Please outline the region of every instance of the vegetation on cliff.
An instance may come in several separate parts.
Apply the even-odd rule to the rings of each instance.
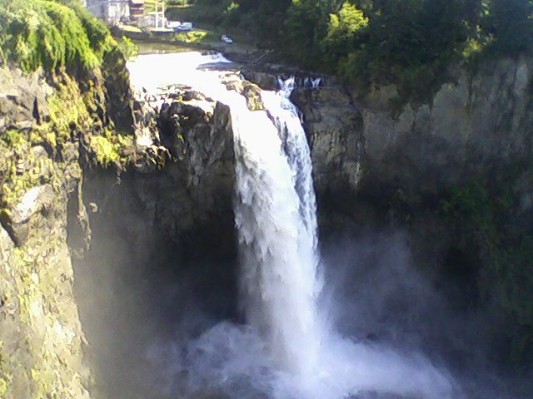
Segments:
[[[120,116],[109,116],[105,105],[115,96],[126,96],[128,87],[124,87],[125,93],[109,93],[106,87],[106,72],[100,68],[109,63],[114,69],[121,67],[123,76],[114,76],[117,85],[124,80],[128,86],[129,81],[120,48],[105,25],[93,17],[79,2],[42,0],[29,1],[15,0],[0,0],[0,55],[5,68],[20,68],[27,74],[37,71],[44,76],[40,86],[48,87],[46,99],[34,100],[34,104],[21,104],[32,111],[34,120],[27,120],[23,129],[18,126],[7,126],[8,130],[0,135],[0,145],[12,156],[0,178],[2,185],[1,203],[4,208],[16,204],[27,190],[37,184],[48,183],[52,175],[49,167],[44,168],[48,177],[43,176],[41,161],[34,166],[30,147],[44,144],[54,158],[63,159],[63,151],[66,143],[80,139],[89,154],[88,161],[106,166],[124,161],[123,149],[132,145],[132,137],[116,134],[113,119]],[[27,93],[27,99],[17,101],[31,101],[32,93]],[[54,164],[53,159],[46,159],[49,163]],[[39,108],[47,110],[43,115]],[[28,171],[22,165],[31,166]]]
[[[1,0],[0,25],[2,32],[0,39],[0,46],[2,50],[2,57],[6,61],[15,63],[28,72],[33,71],[40,67],[50,71],[55,71],[65,67],[74,72],[79,69],[90,70],[102,64],[104,54],[112,49],[115,44],[104,24],[92,17],[82,5],[75,1],[68,1],[68,6],[62,2],[47,0],[26,1],[22,0]]]
[[[410,181],[398,179],[388,187],[377,183],[380,198],[377,202],[384,214],[394,215],[396,224],[410,231],[422,244],[432,248],[440,248],[442,258],[438,260],[438,270],[425,270],[438,279],[443,292],[450,295],[449,300],[463,312],[490,311],[493,322],[493,345],[489,351],[491,356],[506,368],[514,368],[527,372],[533,358],[533,277],[531,273],[531,261],[533,254],[533,232],[531,223],[527,220],[530,213],[524,210],[523,198],[518,192],[517,186],[524,177],[512,162],[507,162],[503,168],[488,175],[482,172],[465,170],[465,180],[455,183],[441,183],[437,192],[431,192],[421,187],[422,175]],[[420,233],[430,231],[431,235],[419,238]],[[529,163],[522,161],[517,163],[524,166]],[[454,287],[461,287],[459,291],[454,291]],[[391,191],[390,186],[397,186]]]
[[[71,255],[79,249],[75,246],[67,246],[67,227],[80,226],[80,252],[86,249],[90,235],[85,208],[80,200],[84,169],[95,167],[122,169],[123,164],[132,160],[133,132],[132,99],[124,56],[105,25],[90,15],[78,1],[22,0],[0,0],[0,351],[0,396],[7,399],[24,398],[88,398],[90,374],[84,365],[82,349],[83,336],[72,291],[72,274]]]
[[[449,78],[448,68],[452,63],[471,62],[483,56],[513,56],[531,49],[533,41],[533,2],[528,0],[293,0],[198,0],[190,2],[199,10],[196,18],[230,28],[239,27],[250,34],[259,45],[281,51],[288,58],[304,67],[338,74],[348,81],[366,89],[373,85],[397,84],[400,102],[429,102],[433,93]]]

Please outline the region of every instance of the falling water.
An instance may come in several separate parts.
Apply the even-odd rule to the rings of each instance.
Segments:
[[[179,388],[185,397],[194,397],[213,390],[227,396],[243,398],[258,396],[281,399],[339,399],[351,397],[364,398],[364,392],[371,392],[370,397],[442,399],[456,398],[449,378],[420,355],[401,355],[390,348],[352,341],[340,336],[321,313],[319,298],[323,283],[319,270],[316,208],[309,149],[298,111],[288,98],[294,82],[290,80],[283,82],[280,92],[263,92],[262,97],[266,110],[253,112],[247,109],[244,97],[219,83],[225,72],[199,70],[198,65],[214,60],[196,53],[141,57],[130,67],[134,84],[151,88],[173,83],[187,84],[230,106],[236,159],[235,221],[238,231],[241,268],[241,301],[246,317],[246,326],[223,321],[187,344],[184,356],[176,356],[173,365],[178,375],[187,374],[187,382]],[[179,80],[173,74],[179,70]],[[155,74],[154,65],[159,69]]]
[[[248,322],[264,334],[279,366],[298,373],[311,372],[315,367],[321,339],[317,310],[317,299],[321,286],[317,277],[317,249],[315,199],[311,177],[311,161],[306,139],[295,108],[288,100],[286,93],[263,93],[263,100],[269,112],[248,113],[249,121],[238,120],[235,144],[237,162],[237,199],[235,209],[242,261],[242,298]]]

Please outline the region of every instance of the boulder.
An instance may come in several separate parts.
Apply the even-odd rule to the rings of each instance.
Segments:
[[[35,187],[28,190],[17,204],[7,211],[2,214],[2,223],[9,232],[13,240],[17,246],[23,245],[27,241],[30,224],[30,220],[49,208],[54,202],[56,195],[51,185],[47,184]]]
[[[235,91],[243,95],[246,101],[247,106],[250,111],[266,110],[262,100],[261,95],[261,88],[257,84],[244,80],[239,77],[234,75],[231,75],[222,82],[226,87],[229,90]]]
[[[49,118],[49,112],[46,99],[46,85],[42,80],[41,76],[37,72],[27,76],[23,76],[19,71],[7,69],[0,69],[0,129],[30,130],[35,124],[39,124]]]

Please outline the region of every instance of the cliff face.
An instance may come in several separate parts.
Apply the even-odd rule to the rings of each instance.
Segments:
[[[315,178],[322,227],[327,231],[337,231],[350,226],[407,230],[415,262],[456,306],[464,311],[485,309],[497,317],[490,329],[501,336],[491,343],[493,355],[508,362],[525,364],[532,355],[532,277],[528,259],[532,248],[533,143],[532,60],[522,59],[517,61],[503,60],[484,64],[476,71],[455,70],[456,81],[442,86],[429,105],[396,107],[397,94],[394,87],[385,87],[363,96],[345,89],[326,86],[318,91],[300,90],[293,95],[302,110],[312,149]]]
[[[342,175],[346,186],[357,191],[362,176],[373,179],[404,180],[416,178],[420,190],[439,191],[438,185],[458,182],[464,179],[465,168],[481,170],[499,162],[515,162],[520,159],[528,159],[532,151],[531,79],[533,64],[528,60],[513,61],[506,60],[483,65],[476,73],[457,69],[455,82],[444,85],[435,96],[431,104],[414,107],[409,105],[402,109],[395,109],[394,100],[398,96],[394,87],[381,88],[363,97],[340,87],[325,87],[317,91],[301,90],[294,95],[294,99],[304,113],[304,120],[309,136],[313,154],[317,188],[319,192],[337,184]],[[523,192],[523,201],[528,202],[530,193]]]
[[[83,169],[114,164],[118,167],[121,161],[125,161],[131,148],[126,142],[132,143],[133,126],[126,121],[132,120],[132,99],[128,92],[121,98],[113,94],[113,84],[119,89],[129,85],[129,79],[122,54],[115,52],[107,55],[114,68],[102,76],[102,70],[96,69],[86,76],[75,79],[65,73],[47,74],[40,72],[29,74],[4,66],[0,71],[0,201],[1,205],[0,234],[0,397],[5,398],[89,398],[91,378],[83,353],[86,342],[81,326],[73,290],[74,275],[71,260],[72,253],[81,253],[88,248],[91,234],[82,195]],[[111,134],[115,125],[122,124],[125,135],[120,143]],[[122,108],[116,115],[116,107]]]
[[[529,158],[532,151],[531,130],[533,121],[531,115],[531,78],[533,65],[530,60],[512,61],[508,60],[483,65],[476,74],[459,72],[455,83],[445,84],[435,96],[431,105],[405,109],[392,117],[390,110],[383,107],[389,99],[386,93],[375,93],[367,98],[363,114],[366,143],[366,154],[368,163],[379,168],[376,173],[382,173],[385,164],[398,163],[402,156],[403,167],[385,174],[408,177],[407,173],[413,173],[411,165],[427,174],[429,179],[417,182],[429,190],[436,190],[430,186],[451,182],[458,182],[465,178],[464,173],[470,169],[491,168]]]
[[[139,163],[129,168],[117,178],[114,174],[89,173],[84,198],[97,209],[91,216],[93,221],[114,219],[120,235],[126,235],[131,243],[132,250],[138,249],[145,256],[158,248],[158,243],[164,242],[168,245],[195,252],[197,243],[201,251],[210,248],[215,251],[234,253],[232,199],[233,195],[234,169],[233,135],[229,107],[188,89],[175,89],[170,95],[167,108],[157,113],[149,103],[139,104],[143,110],[140,114],[154,118],[147,125],[159,125],[157,134],[164,145],[149,147],[149,151],[161,152],[160,163]]]
[[[147,118],[143,123],[149,126],[156,122],[161,126],[160,139],[167,147],[151,146],[149,150],[165,153],[157,163],[142,163],[131,166],[118,177],[113,173],[94,170],[86,174],[83,197],[90,210],[89,215],[93,237],[91,247],[82,259],[75,260],[80,313],[88,341],[91,346],[93,373],[100,389],[100,397],[173,397],[176,383],[180,377],[168,375],[176,368],[176,358],[167,353],[149,355],[165,339],[171,339],[174,345],[195,326],[180,324],[185,315],[190,315],[194,323],[201,324],[205,309],[216,309],[227,316],[236,309],[236,244],[232,204],[235,167],[229,107],[186,89],[171,90],[167,109],[159,114],[147,102],[137,106]],[[188,295],[196,297],[193,302]]]
[[[236,257],[232,204],[234,175],[233,138],[229,108],[189,89],[178,89],[169,94],[169,107],[160,114],[148,104],[134,103],[124,60],[119,52],[106,55],[103,67],[76,79],[66,74],[24,74],[15,69],[2,69],[0,108],[1,135],[0,178],[1,185],[0,330],[0,396],[5,399],[28,397],[89,398],[122,395],[121,370],[129,370],[127,363],[106,373],[116,360],[115,351],[106,350],[111,344],[119,354],[121,348],[128,352],[112,329],[102,325],[102,319],[116,328],[115,320],[129,317],[131,306],[120,308],[128,294],[110,299],[103,287],[110,287],[119,271],[131,276],[150,265],[156,270],[184,257],[206,256],[206,251],[219,259]],[[222,274],[221,279],[232,285],[233,273],[229,270],[211,271]],[[160,136],[162,145],[143,142],[146,135]],[[223,295],[235,296],[235,287]],[[107,309],[118,310],[110,319]],[[139,309],[148,302],[140,297]]]
[[[73,273],[66,239],[67,207],[68,197],[76,188],[81,176],[79,165],[76,161],[54,163],[54,149],[44,140],[36,139],[33,143],[30,137],[35,128],[50,120],[47,98],[53,89],[47,85],[39,74],[24,76],[19,71],[3,69],[1,83],[2,91],[2,143],[1,164],[3,212],[2,216],[0,274],[2,306],[0,316],[0,341],[2,345],[0,387],[0,396],[7,398],[44,397],[51,394],[68,397],[89,397],[86,389],[89,375],[83,364],[82,345],[84,338],[80,325],[72,290]]]

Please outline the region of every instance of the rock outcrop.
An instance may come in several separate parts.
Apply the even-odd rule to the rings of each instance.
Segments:
[[[81,196],[84,169],[111,167],[116,170],[136,158],[133,143],[133,119],[126,116],[132,113],[133,98],[122,87],[129,81],[123,57],[117,53],[113,62],[115,68],[107,70],[104,78],[100,69],[93,70],[78,81],[64,72],[47,73],[40,71],[28,74],[7,66],[0,69],[0,362],[0,397],[7,399],[55,397],[78,399],[93,397],[91,373],[84,352],[87,345],[74,294],[74,273],[71,261],[72,254],[81,254],[88,249],[91,236],[84,200]],[[113,133],[119,125],[122,135]]]
[[[365,137],[363,133],[363,123],[362,110],[357,107],[349,94],[339,86],[316,89],[305,88],[298,89],[293,93],[292,98],[303,114],[304,127],[308,136],[311,152],[315,187],[318,197],[345,198],[354,192],[361,177],[361,164],[365,150]]]
[[[155,245],[162,240],[176,246],[193,251],[197,243],[202,243],[198,248],[212,247],[214,252],[218,246],[230,254],[235,251],[232,204],[235,167],[230,111],[229,107],[189,88],[176,86],[167,89],[140,104],[144,114],[157,119],[147,124],[159,126],[153,136],[153,147],[166,149],[169,153],[164,164],[152,167],[144,163],[131,168],[121,175],[119,181],[115,176],[96,173],[88,180],[85,195],[86,201],[96,204],[98,211],[92,219],[111,216],[127,224],[126,234],[131,237],[132,249],[139,249],[145,254],[149,254],[148,241]],[[147,236],[157,238],[146,241]]]
[[[458,69],[454,71],[455,81],[442,85],[430,104],[395,108],[397,93],[394,87],[383,87],[365,95],[330,86],[317,90],[298,90],[293,96],[300,107],[311,144],[316,186],[322,227],[335,230],[354,224],[361,230],[366,226],[407,229],[415,261],[437,286],[444,278],[449,282],[441,288],[444,295],[463,306],[489,310],[499,315],[499,321],[487,328],[500,337],[489,351],[511,354],[523,364],[533,355],[531,296],[533,281],[526,267],[532,234],[532,218],[533,118],[532,59],[494,61],[481,64],[476,72]]]
[[[431,104],[413,107],[408,105],[401,109],[394,109],[392,105],[397,93],[393,87],[377,89],[363,97],[339,86],[327,86],[319,90],[298,90],[292,97],[303,113],[305,125],[313,151],[313,162],[317,189],[321,192],[331,181],[335,187],[342,175],[352,190],[357,190],[362,175],[380,179],[387,178],[404,178],[415,169],[424,172],[429,178],[425,181],[416,180],[418,185],[423,184],[429,189],[445,180],[452,183],[462,180],[465,166],[483,168],[496,161],[508,162],[529,157],[532,152],[531,125],[531,63],[527,60],[516,61],[506,60],[484,65],[477,73],[457,70],[455,82],[446,84],[437,92]]]
[[[487,168],[498,163],[503,164],[530,157],[533,150],[530,132],[533,125],[531,114],[531,89],[530,84],[532,64],[526,60],[516,61],[507,60],[483,65],[475,75],[463,71],[458,74],[456,82],[445,84],[436,94],[431,104],[414,108],[408,107],[392,116],[390,109],[382,109],[388,100],[387,95],[375,94],[363,111],[367,161],[377,167],[374,173],[401,176],[412,172],[410,165],[426,172],[427,180],[417,182],[429,188],[433,185],[459,181],[464,178],[465,167],[474,168]],[[385,164],[397,163],[400,155],[404,166],[395,170],[384,171]]]
[[[20,70],[11,71],[4,68],[0,70],[0,130],[14,129],[23,130],[28,130],[50,117],[46,100],[46,91],[42,87],[46,84],[38,74],[34,74],[30,76],[24,76]]]

